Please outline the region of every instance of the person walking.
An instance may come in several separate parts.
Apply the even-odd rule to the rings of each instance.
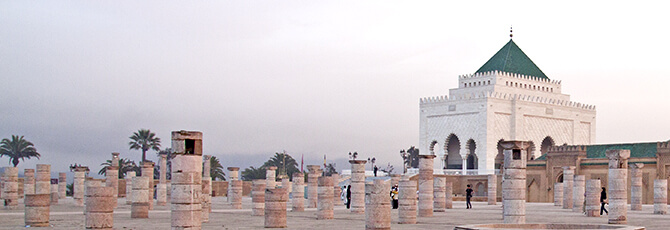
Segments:
[[[608,213],[608,212],[605,208],[605,204],[607,203],[607,199],[606,188],[604,187],[602,187],[602,191],[601,193],[600,200],[601,204],[600,215],[603,215],[603,210],[607,215]]]
[[[377,176],[378,167],[375,165],[373,169],[373,171],[374,177],[378,177]]]
[[[466,209],[470,209],[472,208],[471,201],[472,194],[473,190],[471,189],[471,185],[469,184],[467,185],[466,194]]]
[[[346,191],[346,208],[349,209],[350,209],[351,199],[351,185],[348,185]]]

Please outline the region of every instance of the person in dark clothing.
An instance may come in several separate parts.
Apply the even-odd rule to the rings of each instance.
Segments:
[[[602,187],[602,191],[601,193],[600,200],[601,204],[600,215],[603,215],[603,211],[608,214],[608,212],[605,208],[605,204],[607,203],[607,199],[606,188],[604,187]]]
[[[348,185],[346,191],[346,198],[347,200],[346,204],[346,208],[348,209],[350,208],[351,200],[351,185]]]
[[[470,209],[472,208],[471,201],[472,194],[473,190],[471,189],[471,185],[468,184],[467,186],[466,193],[466,209]]]
[[[377,176],[378,167],[376,166],[375,165],[373,169],[374,177],[378,177]]]
[[[398,209],[398,186],[397,184],[392,187],[390,194],[392,202],[392,209]]]

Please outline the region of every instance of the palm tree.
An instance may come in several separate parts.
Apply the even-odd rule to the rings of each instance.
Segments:
[[[256,179],[265,179],[266,177],[266,172],[265,167],[256,168],[252,166],[250,166],[250,167],[241,172],[242,178],[242,180],[246,181],[250,181]]]
[[[9,157],[9,161],[15,167],[19,164],[19,160],[29,159],[33,157],[39,158],[41,156],[36,150],[33,143],[24,139],[24,136],[12,135],[12,139],[10,140],[6,138],[0,142],[0,157],[5,156]]]
[[[219,159],[214,156],[212,156],[210,160],[210,175],[212,179],[212,181],[215,181],[217,178],[221,180],[221,181],[225,181],[225,175],[223,167],[220,162]]]
[[[148,129],[141,129],[137,132],[133,133],[133,135],[129,137],[132,141],[129,144],[131,150],[138,149],[142,150],[142,162],[146,161],[146,152],[151,149],[156,151],[160,151],[160,138],[156,137],[155,133],[153,133]]]
[[[292,179],[293,173],[300,172],[297,162],[289,154],[283,153],[275,153],[275,155],[263,164],[263,168],[270,167],[268,166],[273,166],[277,167],[277,175],[285,175]]]
[[[126,158],[121,158],[123,159],[119,159],[119,179],[124,179],[126,174],[130,171],[134,171],[139,174],[141,170],[136,164],[135,162],[131,160]],[[106,168],[107,166],[111,166],[112,164],[111,160],[107,160],[106,162],[101,164],[101,166],[105,166],[100,169],[98,173],[100,175],[104,175],[106,172]]]

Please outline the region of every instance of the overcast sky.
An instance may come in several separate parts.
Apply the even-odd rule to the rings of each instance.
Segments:
[[[357,151],[365,158],[375,156],[381,164],[391,163],[401,170],[399,150],[418,144],[419,98],[448,94],[448,89],[457,87],[458,75],[473,73],[509,40],[509,26],[514,25],[514,40],[550,79],[562,80],[563,90],[575,101],[597,106],[596,143],[657,141],[670,139],[670,110],[668,106],[670,78],[670,36],[666,6],[634,1],[629,4],[583,1],[548,3],[544,1],[456,1],[234,1],[0,1],[0,139],[20,134],[35,144],[43,158],[20,163],[21,171],[38,163],[51,163],[53,172],[64,171],[73,163],[88,165],[96,172],[112,152],[120,152],[122,157],[140,161],[141,151],[128,150],[129,135],[141,128],[152,129],[163,141],[163,147],[170,147],[170,132],[174,130],[196,130],[204,132],[204,152],[221,158],[224,166],[259,166],[275,152],[285,150],[299,161],[303,153],[306,164],[321,164],[324,155],[338,163],[338,170],[350,167],[345,161],[348,152]],[[8,158],[0,158],[0,166],[8,166]],[[156,160],[155,152],[147,155]]]

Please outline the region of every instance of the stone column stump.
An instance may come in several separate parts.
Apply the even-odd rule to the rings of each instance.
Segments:
[[[133,177],[132,182],[132,193],[131,198],[132,196],[131,213],[131,218],[135,219],[136,218],[148,218],[149,204],[150,200],[149,199],[149,189],[150,183],[148,177],[138,176],[140,177]]]
[[[58,187],[59,197],[63,199],[65,199],[67,194],[67,174],[64,172],[60,172],[59,175],[59,180]]]
[[[630,165],[631,171],[631,205],[630,203],[631,210],[642,210],[642,192],[643,187],[642,178],[642,169],[645,165],[642,163],[636,163]]]
[[[491,174],[487,176],[487,185],[488,183],[487,197],[488,205],[496,205],[497,201],[497,175],[493,174]]]
[[[607,150],[606,154],[609,160],[608,171],[608,189],[607,193],[609,202],[608,224],[627,224],[627,163],[630,156],[630,150],[614,150]]]
[[[654,182],[654,214],[659,214],[663,215],[667,214],[667,199],[668,201],[667,194],[667,190],[668,180],[666,179],[655,179]]]
[[[584,198],[585,192],[585,176],[583,175],[575,175],[574,178],[573,197],[572,195],[573,202],[573,206],[572,211],[575,212],[582,212],[582,211],[584,207],[585,196]]]
[[[437,177],[432,181],[434,181],[433,185],[434,189],[433,192],[434,194],[433,199],[434,197],[433,210],[435,212],[445,212],[446,204],[446,194],[445,190],[446,182],[446,178],[442,177]]]
[[[239,178],[239,167],[229,167],[227,168],[229,172],[228,174],[229,180],[229,181],[238,180]],[[233,193],[232,188],[232,183],[229,183],[228,186],[227,196],[227,200],[230,204],[232,202],[230,194],[232,194]]]
[[[277,167],[275,166],[270,166],[266,168],[266,188],[269,189],[276,188],[276,171]]]
[[[445,208],[448,209],[452,209],[453,207],[453,183],[451,182],[446,182],[445,191],[445,198],[446,202],[445,203]]]
[[[228,195],[231,197],[231,207],[234,209],[241,209],[242,207],[243,186],[243,181],[239,180],[234,180],[230,182],[232,186],[232,193]]]
[[[35,194],[35,182],[36,184],[35,175],[35,169],[24,169],[24,187],[23,192],[24,190],[24,195],[29,194]]]
[[[398,224],[416,224],[417,219],[417,193],[416,195],[417,187],[416,182],[409,180],[409,176],[403,176],[399,183],[399,197]],[[452,182],[448,182],[449,185]]]
[[[167,204],[167,154],[160,154],[159,157],[159,182],[156,187],[156,205],[161,206],[166,206]]]
[[[74,170],[73,194],[73,195],[75,206],[84,206],[84,202],[83,201],[84,197],[86,173],[89,169],[86,167],[75,167]]]
[[[58,184],[58,179],[52,179],[51,182],[51,195],[50,193],[51,200],[51,204],[54,205],[58,204],[59,199]]]
[[[585,184],[586,201],[586,205],[585,209],[587,217],[599,217],[600,215],[599,210],[600,212],[600,205],[601,205],[600,201],[601,181],[598,179],[589,179],[591,180],[586,180]]]
[[[331,176],[333,179],[333,205],[336,206],[342,206],[345,204],[342,202],[341,195],[342,190],[339,184],[341,178],[339,174],[335,173],[334,172]]]
[[[85,208],[85,229],[113,229],[113,211],[116,198],[113,195],[114,187],[88,187],[85,195],[87,198]]]
[[[574,181],[574,171],[575,167],[573,166],[564,166],[563,169],[563,186],[564,184],[563,193],[563,209],[572,209],[573,205],[573,201],[572,197],[573,195]]]
[[[133,202],[132,192],[133,184],[132,182],[134,177],[136,177],[136,172],[134,171],[128,171],[126,174],[125,178],[126,184],[126,204],[131,205]]]
[[[297,172],[293,174],[293,183],[292,188],[293,186],[292,195],[292,211],[296,212],[300,212],[304,211],[304,174],[299,172]]]
[[[391,203],[389,197],[389,193],[391,186],[385,180],[379,179],[375,179],[373,183],[366,184],[365,215],[366,219],[365,224],[365,230],[383,230],[390,229],[391,225]]]
[[[318,182],[319,187],[318,188],[318,200],[317,211],[316,216],[317,214],[317,219],[334,219],[333,190],[333,182],[332,177],[319,177]]]
[[[316,208],[318,204],[318,179],[320,176],[322,172],[319,165],[307,165],[308,171],[309,169],[308,180],[308,195],[307,208]]]
[[[119,168],[115,166],[107,166],[106,169],[106,187],[111,187],[113,188],[114,204],[114,208],[118,207],[117,206],[118,192],[118,176]]]
[[[182,131],[173,131],[171,136],[173,153],[175,157],[172,161],[171,190],[171,223],[172,229],[201,229],[202,223],[202,189],[203,163],[202,140],[202,133],[198,131]]]
[[[504,177],[502,185],[503,205],[503,222],[507,224],[521,224],[525,223],[526,181],[526,162],[527,150],[529,146],[529,142],[519,141],[503,141],[501,144],[504,149]]]
[[[265,228],[287,228],[287,202],[288,198],[285,188],[273,188],[271,189],[265,189],[265,213],[264,224]]]
[[[353,213],[365,213],[365,168],[366,160],[350,160],[349,162],[351,165],[351,175],[350,184],[351,188],[350,205],[350,211]]]
[[[419,191],[418,200],[418,217],[429,217],[433,216],[433,191],[434,193],[433,184],[433,162],[436,155],[419,155],[419,183],[418,187]]]
[[[146,161],[141,163],[141,176],[143,177],[147,177],[149,181],[149,188],[148,186],[149,191],[148,195],[149,205],[149,210],[153,210],[154,202],[154,167],[155,163],[150,161]]]
[[[50,207],[50,194],[25,194],[24,205],[25,203],[25,209],[24,220],[26,226],[35,227],[49,227]]]
[[[35,194],[50,194],[51,192],[51,181],[50,183],[51,178],[50,171],[51,165],[45,164],[37,164],[36,166],[35,181]]]
[[[251,197],[252,199],[252,216],[263,216],[265,213],[265,199],[266,181],[263,179],[256,179],[258,180],[253,180],[252,185]]]
[[[2,198],[4,201],[5,209],[10,210],[14,210],[18,208],[18,201],[19,197],[18,190],[19,186],[18,169],[17,167],[5,167],[4,170],[3,182],[2,191]]]
[[[212,189],[211,166],[211,155],[203,155],[204,162],[203,165],[203,177],[201,182],[202,196],[202,222],[209,222],[209,215],[211,211],[211,201]]]
[[[560,183],[555,183],[554,186],[554,206],[562,206],[563,204],[563,190],[564,186],[562,182]]]

